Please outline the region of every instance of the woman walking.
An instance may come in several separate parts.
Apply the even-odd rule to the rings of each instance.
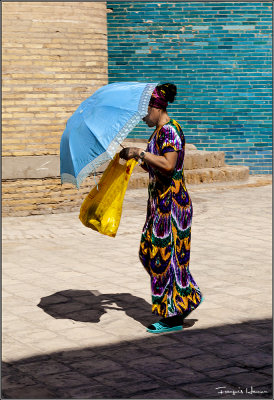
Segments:
[[[127,160],[132,158],[141,159],[143,167],[149,174],[147,217],[142,234],[139,254],[141,262],[151,278],[152,301],[152,313],[163,317],[160,321],[148,326],[147,331],[154,333],[182,330],[183,319],[202,302],[201,293],[189,270],[192,211],[192,203],[185,186],[183,169],[185,149],[185,139],[180,125],[168,116],[166,109],[169,103],[174,101],[177,92],[176,85],[168,83],[156,87],[150,99],[147,116],[143,119],[149,127],[156,127],[148,142],[145,152],[136,147],[124,148],[120,153],[120,157]]]

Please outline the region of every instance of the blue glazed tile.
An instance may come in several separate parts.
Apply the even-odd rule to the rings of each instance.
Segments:
[[[172,81],[177,84],[178,92],[177,99],[170,108],[170,114],[181,122],[188,142],[194,143],[199,149],[224,150],[232,165],[247,162],[253,174],[257,165],[264,160],[263,173],[271,171],[272,127],[272,114],[271,103],[272,97],[271,11],[268,3],[221,3],[163,2],[146,4],[147,16],[142,2],[107,2],[107,6],[113,8],[113,13],[108,15],[109,61],[109,81],[130,80],[167,82]],[[131,133],[132,137],[149,138],[151,131],[141,123]],[[229,26],[237,26],[237,30],[230,30]]]

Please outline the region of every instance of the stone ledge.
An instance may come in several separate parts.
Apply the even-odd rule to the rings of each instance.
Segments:
[[[208,168],[188,170],[185,171],[185,177],[186,183],[191,184],[209,183],[216,182],[222,182],[243,180],[247,180],[249,176],[249,168],[246,166],[230,166],[226,165],[219,168]]]
[[[185,157],[184,163],[184,167],[185,171],[188,170],[207,168],[215,168],[224,167],[225,165],[225,153],[222,151],[211,151],[191,150],[193,151],[186,152]]]
[[[60,177],[60,160],[59,155],[45,155],[37,156],[8,156],[2,157],[2,180],[25,179],[35,179]],[[201,168],[206,167],[218,167],[224,165],[224,152],[214,151],[198,151],[195,146],[191,144],[186,144],[185,165],[185,169]],[[123,142],[123,145],[127,147],[134,146],[145,149],[147,141],[143,141],[131,139]],[[102,173],[106,168],[109,162],[106,162],[97,169],[98,174]],[[139,167],[136,167],[136,172],[140,172],[143,170]]]
[[[60,161],[58,155],[46,155],[42,156],[32,156],[2,157],[2,180],[15,179],[30,179],[34,178],[39,179],[39,178],[58,177],[60,176]]]
[[[249,175],[249,168],[245,166],[225,166],[218,168],[208,168],[188,170],[184,171],[186,184],[197,184],[208,183],[223,182],[240,181],[244,181],[248,179]],[[131,177],[128,188],[140,188],[148,186],[148,174],[144,172],[135,172]]]

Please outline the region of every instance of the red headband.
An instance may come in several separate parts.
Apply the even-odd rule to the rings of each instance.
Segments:
[[[168,105],[168,103],[165,98],[164,95],[164,91],[159,89],[155,88],[152,94],[149,104],[149,106],[159,109],[161,109],[165,110]]]

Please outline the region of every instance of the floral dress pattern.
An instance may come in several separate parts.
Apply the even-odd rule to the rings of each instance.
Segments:
[[[187,314],[200,304],[202,295],[189,270],[191,235],[192,203],[187,191],[184,180],[184,168],[185,138],[180,126],[175,120],[171,120],[156,131],[148,143],[146,151],[156,155],[163,155],[167,152],[178,151],[178,157],[175,169],[171,175],[164,175],[157,170],[147,165],[149,176],[147,215],[146,221],[142,232],[139,255],[141,262],[151,278],[152,302],[152,313],[166,317],[177,315]]]

